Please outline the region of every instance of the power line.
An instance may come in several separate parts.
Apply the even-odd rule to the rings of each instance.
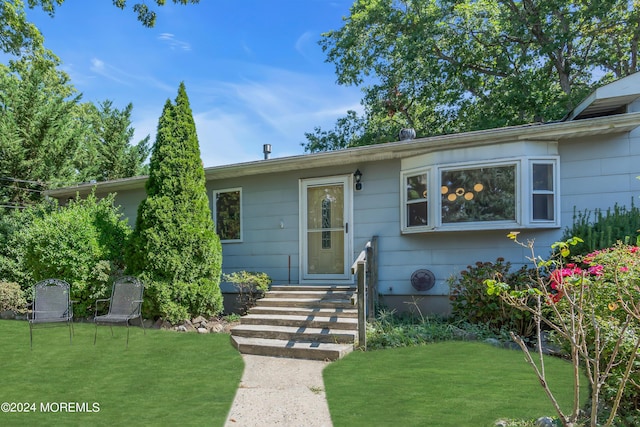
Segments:
[[[40,186],[46,185],[42,183],[37,181],[25,180],[9,177],[4,177],[0,176],[0,180],[4,181],[15,182],[27,183]]]

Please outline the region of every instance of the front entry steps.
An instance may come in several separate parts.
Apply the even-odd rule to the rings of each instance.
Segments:
[[[348,286],[281,286],[272,287],[250,312],[241,318],[241,324],[231,329],[231,342],[241,353],[270,356],[320,360],[337,360],[352,351],[357,340],[357,308],[351,303],[355,288]]]

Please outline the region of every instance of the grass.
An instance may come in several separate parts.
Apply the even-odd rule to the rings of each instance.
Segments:
[[[148,329],[145,336],[141,328],[132,327],[128,348],[125,347],[126,327],[114,327],[113,338],[107,325],[99,327],[97,345],[93,344],[95,326],[91,324],[74,324],[73,344],[69,345],[68,328],[60,327],[34,330],[33,349],[29,347],[29,325],[23,321],[0,321],[0,402],[35,403],[35,413],[0,413],[0,425],[25,426],[55,425],[76,426],[150,425],[223,426],[240,381],[244,365],[241,357],[231,345],[227,334],[196,334]],[[57,409],[60,402],[75,402],[93,409],[96,403],[100,412],[41,412],[41,404],[53,403],[50,408]]]
[[[556,416],[553,407],[520,351],[502,349],[478,342],[455,342],[451,341],[420,346],[352,353],[343,359],[326,367],[323,373],[326,393],[334,426],[405,426],[472,427],[493,426],[497,419],[533,419],[543,416]],[[567,413],[572,403],[572,365],[560,359],[548,357],[545,362],[550,386]],[[586,386],[581,391],[586,399],[587,391]]]

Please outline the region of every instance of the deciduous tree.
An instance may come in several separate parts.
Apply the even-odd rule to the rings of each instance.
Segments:
[[[633,73],[638,69],[638,47],[640,39],[640,24],[637,1],[609,0],[594,2],[553,0],[355,0],[342,28],[324,33],[320,43],[327,56],[327,61],[335,64],[338,84],[363,86],[365,111],[363,132],[371,127],[368,123],[387,123],[376,128],[388,131],[381,140],[397,140],[398,131],[405,127],[414,128],[419,136],[439,134],[520,124],[529,122],[558,120],[596,85]],[[316,137],[334,136],[316,129]],[[327,147],[331,147],[331,138],[325,138]]]

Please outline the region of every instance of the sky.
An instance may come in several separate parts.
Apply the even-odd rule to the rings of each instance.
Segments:
[[[336,120],[350,110],[362,112],[360,88],[336,85],[335,65],[325,62],[326,56],[318,43],[322,33],[342,27],[353,0],[201,0],[199,4],[182,6],[168,1],[165,6],[154,8],[158,15],[155,28],[144,28],[130,7],[136,1],[129,0],[129,8],[123,11],[113,6],[111,0],[65,0],[52,18],[40,10],[27,10],[27,16],[43,33],[46,46],[62,60],[61,69],[70,75],[71,82],[82,95],[82,100],[96,103],[111,100],[116,108],[124,109],[129,102],[133,104],[132,125],[135,129],[133,144],[149,134],[154,143],[158,120],[167,99],[175,100],[180,82],[185,83],[196,125],[202,158],[205,167],[263,159],[263,144],[272,144],[272,158],[303,154],[304,134],[320,127],[325,130],[333,129]]]

